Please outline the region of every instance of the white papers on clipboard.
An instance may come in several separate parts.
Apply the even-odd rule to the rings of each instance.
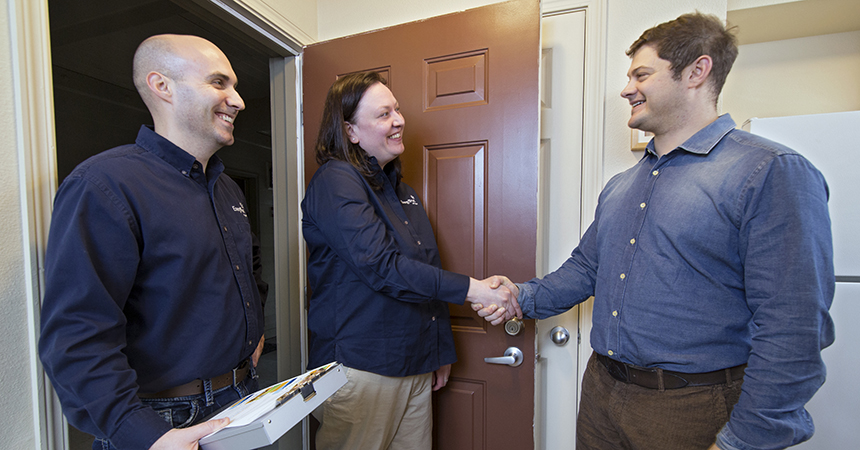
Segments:
[[[232,420],[227,427],[198,441],[203,450],[244,450],[262,447],[273,443],[346,383],[346,376],[342,365],[335,361],[295,377],[273,385],[249,395],[220,412],[213,419],[228,417]]]

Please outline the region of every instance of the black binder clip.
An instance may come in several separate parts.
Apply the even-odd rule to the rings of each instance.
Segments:
[[[308,401],[316,395],[316,391],[315,390],[312,381],[302,386],[300,391],[304,402]]]

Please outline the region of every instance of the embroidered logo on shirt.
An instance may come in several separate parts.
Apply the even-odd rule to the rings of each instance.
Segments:
[[[245,211],[244,206],[240,201],[238,208],[237,206],[232,206],[232,208],[235,212],[239,212],[243,214],[243,216],[247,218],[248,217]]]
[[[410,198],[406,200],[401,200],[401,203],[405,205],[413,205],[418,206],[419,204],[415,198],[414,195],[410,195]]]

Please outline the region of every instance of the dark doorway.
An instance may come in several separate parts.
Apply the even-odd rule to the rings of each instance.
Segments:
[[[282,55],[238,29],[221,15],[202,5],[208,2],[197,0],[49,0],[58,179],[59,183],[81,162],[93,155],[113,147],[133,142],[141,125],[152,123],[152,119],[134,87],[131,78],[133,53],[140,42],[151,35],[165,33],[190,34],[203,37],[215,43],[229,58],[240,82],[238,88],[247,108],[237,118],[234,145],[217,152],[226,165],[226,171],[245,188],[252,222],[263,248],[264,279],[270,284],[270,297],[266,307],[266,350],[258,368],[261,387],[277,382],[277,365],[275,348],[274,205],[271,183],[272,169],[271,114],[269,60]],[[92,437],[70,428],[70,449],[79,450],[91,448]]]

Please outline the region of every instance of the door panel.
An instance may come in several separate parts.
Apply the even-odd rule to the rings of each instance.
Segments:
[[[477,213],[484,211],[485,197],[484,190],[485,154],[486,142],[480,142],[457,145],[442,145],[425,148],[425,166],[426,180],[424,192],[425,207],[436,235],[443,265],[448,270],[473,276],[480,279],[484,278],[484,243],[485,239],[483,214]]]
[[[406,123],[404,134],[406,152],[402,156],[404,181],[421,193],[439,245],[444,268],[481,279],[494,274],[504,274],[519,282],[535,276],[539,111],[538,82],[540,14],[537,0],[519,0],[482,7],[306,47],[303,60],[306,181],[317,168],[313,152],[326,91],[338,75],[370,70],[387,71],[389,86],[400,104]],[[491,327],[466,306],[450,306],[458,356],[447,387],[435,394],[435,447],[445,449],[530,449],[534,447],[534,323],[526,320],[526,328],[516,336],[508,336],[502,327]],[[484,358],[502,356],[508,347],[517,347],[524,352],[524,362],[517,367],[484,363]]]

